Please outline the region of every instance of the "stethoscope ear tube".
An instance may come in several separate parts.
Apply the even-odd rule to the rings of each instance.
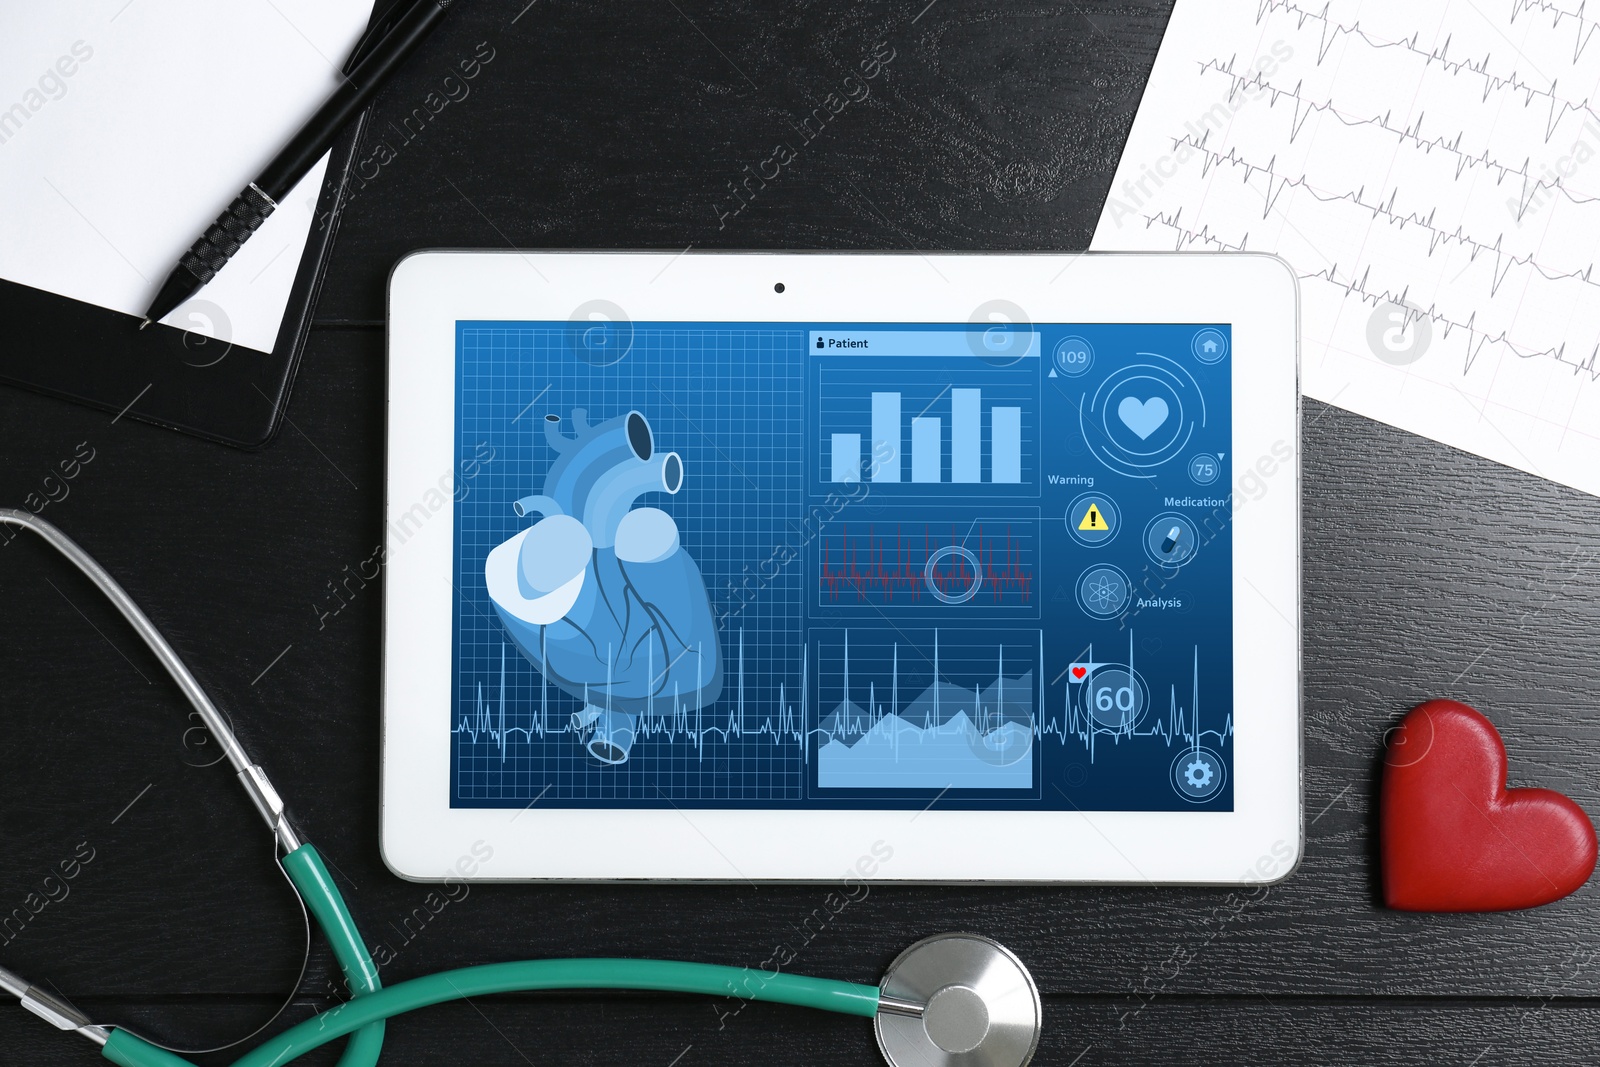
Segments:
[[[299,848],[301,843],[287,819],[283,802],[262,769],[253,763],[212,701],[165,638],[116,580],[87,552],[54,525],[27,511],[0,507],[0,524],[31,530],[76,566],[115,606],[162,665],[197,712],[208,731],[218,742],[248,795],[286,853]]]
[[[393,985],[329,1010],[268,1041],[234,1063],[234,1067],[276,1067],[374,1020],[465,997],[527,991],[594,989],[687,993],[780,1003],[865,1017],[877,1014],[879,994],[877,987],[740,967],[663,960],[601,959],[550,959],[483,965],[443,972]]]

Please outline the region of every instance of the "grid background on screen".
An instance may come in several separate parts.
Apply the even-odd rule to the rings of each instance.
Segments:
[[[967,325],[578,321],[456,323],[453,690],[436,736],[450,740],[453,807],[925,809],[931,803],[969,810],[1232,810],[1232,712],[1231,362],[1193,354],[1201,324],[1039,324],[1041,353],[1069,341],[1097,352],[1092,372],[1048,378],[1041,359],[1004,363],[949,343]],[[655,463],[676,452],[684,464],[681,492],[648,491],[631,506],[661,508],[677,523],[683,553],[621,570],[603,547],[593,552],[573,625],[542,628],[499,612],[486,587],[485,558],[539,520],[514,514],[514,501],[541,493],[558,453],[545,435],[549,416],[570,439],[579,408],[592,428],[637,412],[650,424]],[[907,354],[818,355],[810,331],[917,333]],[[1137,449],[1144,417],[1180,442],[1149,476],[1128,472],[1108,449]],[[1087,499],[1104,499],[1121,533],[1091,546],[1078,539]],[[601,763],[609,733],[600,715],[635,716],[634,738],[622,762]],[[1084,407],[1102,401],[1128,441],[1085,428]],[[868,445],[899,436],[899,467],[868,465]],[[1124,603],[1108,615],[1085,597],[1118,576]],[[516,577],[496,571],[499,604],[517,604]],[[967,559],[982,588],[941,566]],[[937,596],[951,581],[978,592],[970,600]],[[608,459],[577,479],[582,500]],[[832,638],[850,631],[849,671]],[[1163,563],[1188,530],[1189,557]],[[711,692],[711,650],[720,664],[720,691]],[[441,511],[447,502],[436,493],[421,512]],[[1027,631],[1024,649],[1001,631]]]
[[[477,457],[476,473],[457,472],[454,708],[451,714],[453,806],[522,806],[532,802],[570,806],[693,806],[797,800],[804,796],[806,769],[802,708],[803,572],[799,555],[779,567],[773,556],[784,545],[796,550],[802,514],[802,332],[778,329],[698,329],[665,323],[619,327],[626,354],[599,360],[581,351],[582,323],[458,323],[456,455],[465,463]],[[591,425],[637,410],[649,421],[657,452],[678,452],[684,463],[683,487],[677,495],[649,494],[637,502],[669,512],[678,525],[683,547],[700,567],[718,624],[724,672],[722,696],[705,710],[674,714],[669,697],[644,717],[627,763],[605,767],[588,756],[571,720],[584,702],[550,685],[510,642],[487,596],[483,568],[488,551],[533,523],[512,513],[512,501],[541,491],[555,454],[545,438],[545,415],[560,415],[562,432],[571,435],[573,409],[584,408]]]

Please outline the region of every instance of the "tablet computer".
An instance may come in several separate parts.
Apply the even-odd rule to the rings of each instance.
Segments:
[[[1267,881],[1286,875],[1300,854],[1297,283],[1281,259],[1257,255],[545,253],[437,251],[404,258],[390,277],[381,838],[386,863],[404,878],[1192,882]]]

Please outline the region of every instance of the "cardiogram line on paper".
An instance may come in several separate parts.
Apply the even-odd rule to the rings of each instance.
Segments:
[[[1513,0],[1489,10],[1406,0],[1378,4],[1339,0],[1313,5],[1287,0],[1179,0],[1095,235],[1095,249],[1262,251],[1282,255],[1302,282],[1303,391],[1388,422],[1592,492],[1600,492],[1600,280],[1595,277],[1594,249],[1600,246],[1600,104],[1600,48],[1589,47],[1599,23],[1584,13],[1536,0]],[[1422,338],[1413,354],[1397,359],[1374,344],[1383,317]]]

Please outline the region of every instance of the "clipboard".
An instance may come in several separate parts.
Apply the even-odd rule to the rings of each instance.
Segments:
[[[364,112],[342,135],[333,148],[313,223],[273,350],[264,352],[158,323],[139,331],[136,317],[13,282],[0,280],[0,320],[7,323],[8,341],[0,347],[0,381],[242,449],[257,449],[271,442],[279,429],[310,327],[344,201],[347,182],[370,112]]]
[[[14,280],[0,277],[0,313],[8,327],[0,347],[0,382],[105,410],[114,415],[158,425],[242,449],[262,448],[278,433],[306,340],[370,109],[353,120],[332,146],[282,315],[274,328],[255,317],[243,328],[229,322],[227,313],[203,291],[164,321],[140,330],[137,315]],[[401,3],[382,2],[372,7],[365,31],[345,69],[387,29]],[[83,47],[82,71],[91,71],[92,47]],[[308,204],[309,196],[299,195],[296,202]]]

